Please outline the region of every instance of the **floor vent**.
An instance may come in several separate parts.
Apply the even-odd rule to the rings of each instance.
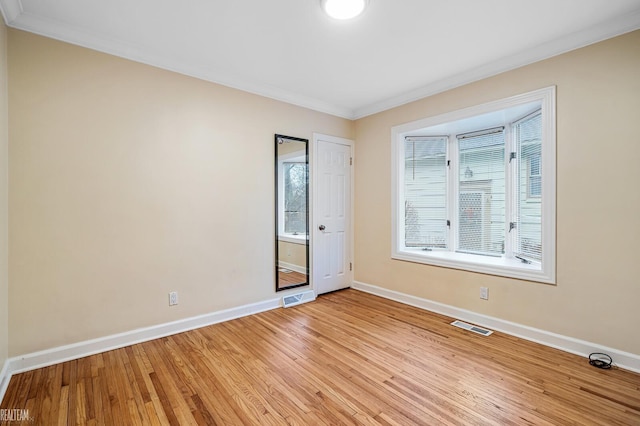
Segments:
[[[315,295],[313,291],[306,291],[304,292],[298,293],[285,296],[282,298],[283,306],[285,308],[297,305],[311,301],[315,300]]]
[[[493,331],[486,329],[470,324],[463,322],[459,320],[457,320],[453,322],[452,321],[451,325],[479,334],[486,336],[488,336],[493,333]]]

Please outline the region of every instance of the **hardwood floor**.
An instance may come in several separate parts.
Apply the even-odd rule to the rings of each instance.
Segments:
[[[278,289],[284,289],[288,287],[295,286],[302,284],[307,282],[307,275],[284,268],[281,269],[285,270],[289,272],[284,272],[280,271],[279,275],[278,284]]]
[[[284,424],[306,425],[375,424],[387,425],[438,424],[479,425],[640,425],[640,376],[622,369],[599,370],[589,365],[586,359],[496,332],[488,338],[450,326],[451,319],[350,289],[322,296],[313,302],[291,308],[271,311],[13,376],[1,407],[5,409],[27,409],[38,425],[88,424],[255,425]]]

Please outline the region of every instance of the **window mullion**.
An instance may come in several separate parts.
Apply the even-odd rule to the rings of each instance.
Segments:
[[[506,125],[505,130],[505,195],[505,257],[509,258],[513,258],[514,254],[515,239],[517,234],[517,229],[512,229],[511,223],[515,223],[517,219],[516,215],[517,209],[516,203],[517,179],[517,172],[519,161],[519,155],[515,141],[515,133],[512,125]],[[512,158],[512,153],[516,153],[516,158]]]
[[[459,186],[457,178],[459,165],[457,139],[454,135],[450,135],[448,140],[447,147],[448,162],[449,166],[447,172],[447,217],[449,221],[448,234],[448,243],[449,251],[456,252],[458,245],[458,234],[457,230],[458,218],[458,196]]]

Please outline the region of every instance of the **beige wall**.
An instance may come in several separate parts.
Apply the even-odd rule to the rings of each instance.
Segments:
[[[7,29],[2,19],[0,19],[0,372],[8,356],[8,260],[8,185],[7,181],[8,173],[8,121],[7,68]]]
[[[354,124],[350,121],[11,29],[9,33],[10,177],[10,355],[17,355],[277,297],[274,280],[274,132],[311,139],[313,131],[353,138]],[[179,291],[179,306],[168,307],[168,291]]]
[[[301,268],[305,268],[307,259],[307,253],[306,245],[304,244],[291,243],[286,241],[279,241],[278,243],[279,261],[298,266]]]
[[[638,242],[640,238],[640,147],[637,124],[640,114],[640,30],[632,33],[512,71],[356,121],[355,216],[355,260],[356,280],[553,332],[638,354],[640,350],[637,328],[640,323],[639,299]],[[390,128],[395,125],[545,87],[557,84],[557,286],[547,285],[399,261],[390,259],[391,239]],[[489,286],[491,298],[486,302],[479,299],[479,286]]]

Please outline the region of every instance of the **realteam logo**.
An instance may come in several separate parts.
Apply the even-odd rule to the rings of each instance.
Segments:
[[[34,419],[30,417],[28,409],[0,409],[0,422],[21,422],[28,421],[32,422]]]

